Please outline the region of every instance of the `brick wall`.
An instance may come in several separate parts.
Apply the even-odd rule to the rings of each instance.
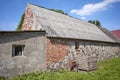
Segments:
[[[31,9],[29,8],[27,8],[27,10],[25,12],[24,20],[22,26],[22,30],[32,30],[33,22],[33,13]]]
[[[47,55],[47,65],[49,66],[53,63],[57,63],[61,61],[68,53],[68,49],[67,42],[66,40],[57,39],[53,38],[48,38],[47,41],[47,53],[46,51]]]
[[[40,22],[38,16],[36,16],[34,12],[33,12],[31,8],[27,7],[25,11],[24,21],[23,22],[21,31],[22,30],[43,30],[42,26],[41,25],[41,20]]]

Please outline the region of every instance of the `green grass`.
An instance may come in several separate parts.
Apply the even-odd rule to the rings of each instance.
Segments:
[[[45,73],[38,72],[34,73],[24,74],[23,75],[14,77],[9,80],[120,80],[120,58],[113,58],[115,59],[105,60],[107,61],[102,61],[98,63],[99,66],[98,70],[90,72],[77,72],[67,71],[51,72],[43,72]],[[4,78],[0,78],[1,80],[5,80]]]

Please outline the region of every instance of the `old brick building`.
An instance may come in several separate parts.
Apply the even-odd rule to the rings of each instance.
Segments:
[[[120,40],[119,40],[115,37],[107,30],[101,27],[98,27],[94,25],[84,21],[65,15],[52,11],[48,9],[31,4],[28,3],[26,8],[25,13],[24,21],[22,27],[22,31],[18,32],[11,32],[5,33],[7,32],[1,32],[0,34],[5,34],[0,36],[0,63],[0,70],[4,72],[5,74],[5,70],[9,72],[15,67],[16,67],[16,74],[19,74],[20,71],[28,72],[32,71],[43,70],[50,70],[67,69],[71,69],[77,65],[79,70],[80,69],[86,70],[90,70],[92,69],[92,65],[88,65],[86,63],[89,63],[93,61],[98,61],[106,59],[120,56]],[[26,34],[25,33],[29,34],[29,38],[24,38],[28,40],[25,40],[21,38],[27,37],[25,36]],[[22,51],[23,55],[21,56],[15,53]],[[5,68],[7,64],[11,64],[11,68]],[[21,60],[19,63],[19,59],[24,61],[28,61],[26,65],[24,62],[23,64]],[[6,49],[6,46],[7,48],[9,44],[9,53]],[[9,39],[6,41],[8,42],[4,42],[3,39]],[[11,62],[7,60],[11,60],[14,64],[8,62]],[[17,61],[14,61],[14,58],[17,58]],[[23,60],[23,58],[24,57],[28,60]],[[12,48],[14,51],[13,55],[12,53]],[[6,61],[6,65],[4,65],[5,60]],[[24,66],[19,66],[19,64],[23,65]],[[6,59],[5,56],[8,55]],[[12,38],[10,37],[7,36],[12,36]],[[16,43],[17,44],[19,45],[17,47]],[[82,65],[84,64],[83,61],[86,65]],[[19,35],[21,39],[19,39]],[[8,76],[11,74],[7,74]],[[2,58],[1,57],[4,57],[4,59]]]

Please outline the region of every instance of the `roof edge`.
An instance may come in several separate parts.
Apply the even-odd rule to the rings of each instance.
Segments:
[[[67,39],[76,40],[89,41],[94,42],[95,41],[95,42],[108,43],[117,43],[115,42],[103,41],[98,40],[93,40],[83,39],[71,38],[59,37],[55,37],[47,36],[47,38],[56,38]],[[120,44],[120,43],[119,42],[119,44]]]
[[[46,34],[46,31],[44,30],[23,30],[21,31],[0,31],[0,33],[15,33],[28,32],[45,32]]]
[[[120,39],[118,38],[110,32],[110,31],[103,27],[99,26],[97,26],[100,30],[106,34],[106,35],[117,43],[120,43]]]

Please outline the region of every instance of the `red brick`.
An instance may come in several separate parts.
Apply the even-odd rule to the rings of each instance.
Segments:
[[[62,39],[58,39],[54,38],[55,39],[51,38],[48,38],[47,41],[47,62],[50,63],[54,62],[54,61],[58,62],[65,57],[68,53],[68,48],[67,41]]]

